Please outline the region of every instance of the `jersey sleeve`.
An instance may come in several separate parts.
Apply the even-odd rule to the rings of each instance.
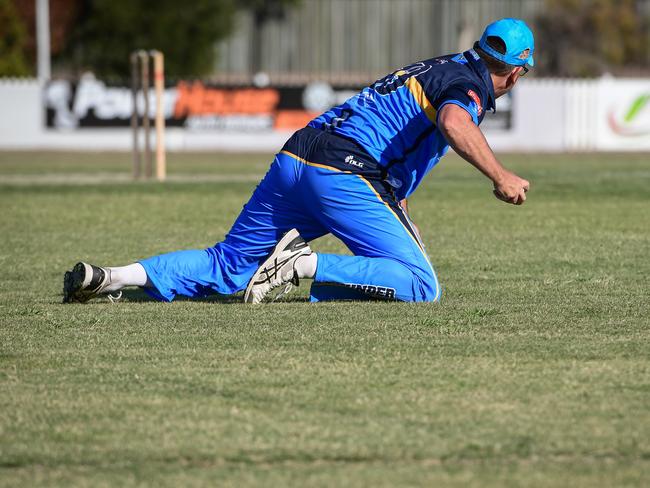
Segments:
[[[483,105],[483,101],[481,98],[481,93],[477,87],[469,84],[466,85],[452,85],[443,90],[433,104],[438,114],[443,107],[448,104],[454,104],[461,107],[468,112],[477,126],[484,110]]]

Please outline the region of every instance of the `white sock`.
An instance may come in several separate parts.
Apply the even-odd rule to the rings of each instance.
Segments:
[[[317,264],[317,253],[312,253],[312,254],[304,256],[299,257],[296,261],[294,266],[299,278],[314,278],[316,272]]]
[[[116,291],[128,286],[150,286],[152,285],[143,266],[139,262],[121,267],[111,267],[107,268],[110,272],[111,282],[104,291],[109,292]]]

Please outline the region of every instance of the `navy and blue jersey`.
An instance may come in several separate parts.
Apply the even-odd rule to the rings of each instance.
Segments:
[[[455,104],[466,110],[478,126],[481,122],[486,110],[494,109],[494,90],[488,70],[473,49],[463,53],[433,58],[412,64],[379,80],[342,104],[329,110],[310,122],[308,126],[319,129],[324,129],[357,143],[385,170],[387,179],[393,187],[398,198],[407,198],[448,149],[447,141],[437,127],[437,114],[445,104]]]
[[[460,54],[438,57],[412,64],[379,80],[342,104],[326,112],[295,133],[285,144],[224,240],[207,249],[174,252],[139,261],[154,287],[146,289],[158,299],[171,300],[179,294],[194,297],[212,292],[230,294],[243,290],[286,232],[295,228],[307,242],[330,233],[342,240],[354,256],[317,253],[317,267],[311,291],[311,301],[342,299],[394,299],[406,301],[439,301],[441,288],[418,231],[398,201],[409,196],[448,149],[447,141],[437,127],[438,112],[447,104],[455,104],[466,110],[478,126],[487,110],[494,108],[494,89],[487,69],[474,50]]]

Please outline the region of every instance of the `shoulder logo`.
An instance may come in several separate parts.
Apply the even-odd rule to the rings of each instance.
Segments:
[[[452,58],[452,62],[453,61],[460,64],[467,64],[467,60],[463,54],[461,53]]]
[[[467,93],[470,98],[476,103],[477,107],[478,114],[479,116],[482,114],[483,110],[480,98],[473,90],[469,89]]]

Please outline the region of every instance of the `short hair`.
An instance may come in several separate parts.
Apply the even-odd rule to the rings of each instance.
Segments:
[[[489,72],[501,76],[507,75],[517,66],[509,64],[492,56],[482,49],[480,47],[478,41],[474,45],[474,49],[487,66]],[[489,46],[500,54],[506,54],[506,46],[504,41],[500,37],[494,36],[488,36],[486,40],[488,46]]]

